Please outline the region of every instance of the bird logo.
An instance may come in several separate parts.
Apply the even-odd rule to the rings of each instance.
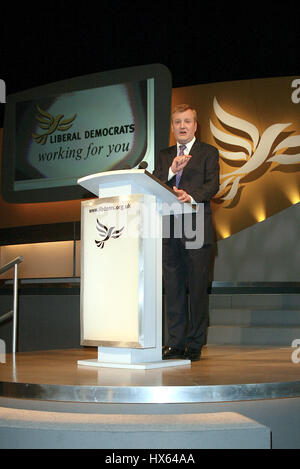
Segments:
[[[292,123],[277,123],[270,126],[260,135],[258,130],[255,125],[247,121],[232,115],[222,109],[214,96],[213,107],[216,116],[221,124],[226,128],[227,132],[218,129],[210,119],[210,128],[211,132],[218,144],[222,147],[219,151],[220,155],[229,164],[232,162],[235,166],[239,162],[245,163],[233,171],[220,175],[220,179],[223,181],[215,198],[219,198],[221,202],[231,203],[236,196],[238,192],[240,181],[258,168],[264,163],[270,163],[274,162],[283,165],[287,165],[300,163],[300,153],[294,154],[285,153],[287,149],[300,147],[300,135],[292,135],[295,131],[290,131],[288,137],[282,136],[283,131],[289,127]],[[224,151],[231,147],[236,149],[233,151]],[[240,137],[241,133],[251,138]],[[238,146],[243,151],[237,151]],[[232,129],[237,131],[234,135]],[[281,142],[276,145],[277,141]]]
[[[115,230],[115,227],[111,227],[109,228],[106,226],[100,223],[98,219],[97,220],[97,224],[96,228],[101,236],[103,237],[103,239],[99,241],[100,240],[95,240],[96,245],[101,249],[103,249],[105,241],[106,242],[111,238],[115,239],[119,238],[122,234],[124,227],[118,230]]]
[[[38,122],[39,128],[47,131],[41,134],[33,133],[32,132],[32,136],[36,143],[39,143],[43,145],[46,143],[48,136],[55,132],[57,130],[62,131],[66,131],[72,126],[77,114],[76,114],[70,118],[62,120],[65,116],[63,114],[59,114],[55,117],[49,113],[42,109],[37,105],[36,107],[37,113],[35,117]]]

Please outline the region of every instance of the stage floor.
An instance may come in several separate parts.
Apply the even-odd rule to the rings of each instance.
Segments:
[[[74,349],[17,353],[14,360],[12,354],[7,354],[5,363],[0,363],[0,396],[5,397],[76,402],[121,403],[176,403],[219,402],[296,397],[300,397],[300,363],[293,363],[292,355],[296,349],[285,347],[233,346],[209,345],[203,348],[201,360],[188,365],[146,370],[136,370],[109,368],[102,368],[78,365],[77,361],[97,358],[97,349],[91,347],[79,349]]]

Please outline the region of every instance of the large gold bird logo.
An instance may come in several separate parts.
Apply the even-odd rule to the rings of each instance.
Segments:
[[[300,147],[300,135],[292,135],[295,131],[289,131],[290,135],[286,137],[284,132],[292,123],[277,123],[270,126],[260,135],[258,130],[255,125],[247,121],[232,115],[222,109],[215,96],[213,103],[213,108],[216,116],[223,127],[222,130],[214,125],[210,120],[210,129],[219,147],[219,152],[222,159],[226,160],[226,164],[236,165],[240,163],[239,167],[233,171],[228,172],[220,175],[221,182],[219,191],[215,196],[222,202],[230,203],[236,197],[240,185],[245,177],[252,173],[264,163],[276,163],[282,165],[287,165],[300,163],[300,153],[294,154],[285,153],[288,149],[293,148]],[[224,128],[228,132],[223,132]],[[240,135],[246,135],[246,138]]]
[[[77,114],[70,118],[62,120],[65,116],[63,114],[59,114],[55,117],[46,111],[42,109],[37,105],[36,108],[38,112],[35,117],[38,122],[40,128],[46,131],[40,135],[36,133],[32,133],[32,137],[34,138],[35,142],[43,145],[46,143],[48,136],[55,132],[57,130],[62,131],[66,131],[72,126]]]

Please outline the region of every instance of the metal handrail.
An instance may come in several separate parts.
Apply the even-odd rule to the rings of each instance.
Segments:
[[[12,350],[14,355],[16,351],[17,339],[17,306],[18,284],[18,264],[24,261],[24,257],[20,256],[11,261],[0,268],[0,275],[5,272],[14,267],[14,282],[13,305],[13,315],[12,313],[13,319],[13,345]],[[11,311],[1,317],[2,321],[1,322],[11,317]]]
[[[10,269],[15,265],[20,263],[23,262],[24,258],[22,256],[18,256],[18,257],[14,259],[6,264],[4,266],[0,267],[0,275]]]
[[[3,314],[5,315],[0,316],[0,324],[13,317],[13,310],[9,311],[10,312]]]

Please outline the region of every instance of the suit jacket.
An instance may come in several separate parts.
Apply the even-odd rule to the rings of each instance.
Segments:
[[[204,244],[210,244],[214,242],[214,238],[210,200],[219,190],[219,152],[214,146],[204,143],[196,139],[191,149],[190,153],[192,157],[183,171],[179,185],[179,189],[184,189],[197,203],[204,202]],[[175,156],[177,155],[177,146],[175,145],[160,152],[158,160],[153,175],[163,182],[167,184],[172,188],[175,184],[175,177],[168,181],[169,169]]]

